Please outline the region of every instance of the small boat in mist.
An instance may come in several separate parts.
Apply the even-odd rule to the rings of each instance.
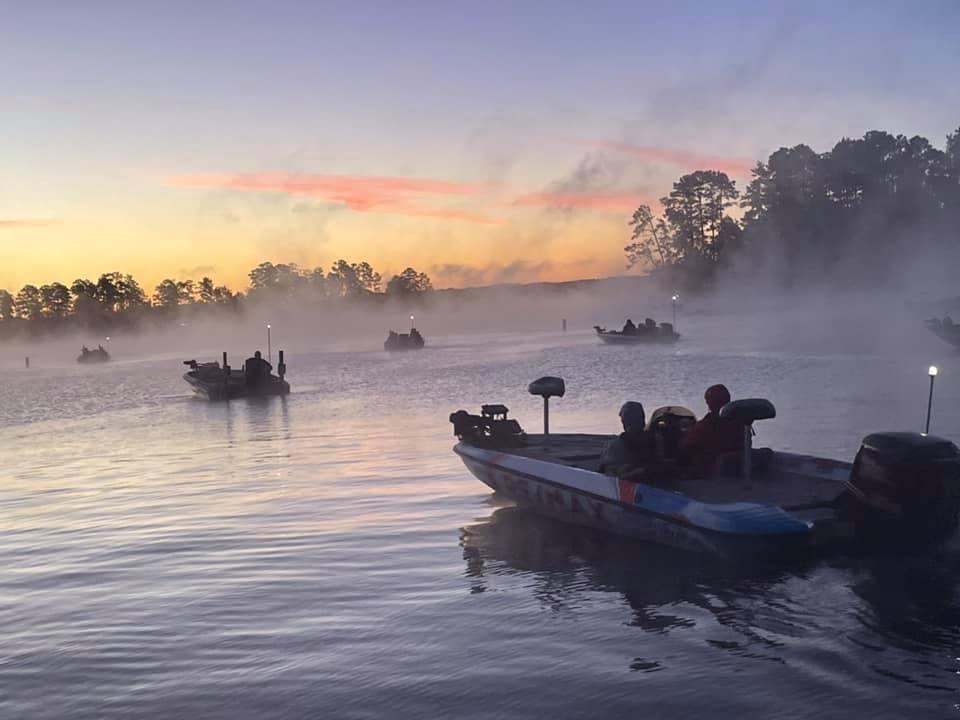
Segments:
[[[248,397],[263,397],[290,394],[290,385],[284,378],[286,371],[284,360],[284,351],[279,351],[278,376],[268,371],[255,373],[250,370],[251,364],[241,370],[233,370],[227,362],[227,354],[223,352],[223,365],[216,361],[199,363],[195,360],[183,361],[191,369],[183,375],[184,380],[189,384],[196,394],[212,401],[227,400]]]
[[[111,359],[109,354],[101,345],[96,349],[90,350],[85,346],[82,347],[81,353],[77,358],[77,362],[83,364],[90,364],[103,363],[108,361]]]
[[[960,324],[955,324],[949,316],[942,319],[934,318],[927,320],[926,327],[938,337],[954,346],[955,348],[960,349]]]
[[[547,401],[564,393],[562,378],[543,378],[530,385],[530,393],[544,397],[545,434],[526,434],[503,405],[484,405],[479,416],[460,410],[450,416],[458,442],[454,449],[471,473],[503,497],[554,519],[677,548],[723,554],[745,550],[808,548],[845,542],[895,542],[924,545],[940,543],[955,533],[960,515],[960,451],[952,441],[923,434],[888,432],[867,435],[852,463],[752,446],[753,423],[775,417],[775,407],[765,399],[735,400],[724,405],[719,415],[743,426],[744,450],[724,459],[709,477],[685,468],[678,450],[680,437],[695,423],[692,411],[673,406],[654,411],[647,429],[657,450],[657,460],[637,478],[631,472],[620,478],[600,472],[603,453],[612,436],[587,434],[549,434]]]
[[[622,331],[611,330],[598,326],[594,326],[597,335],[605,344],[653,344],[672,343],[677,341],[681,335],[675,332],[673,324],[665,322],[658,325],[654,320],[647,318],[643,324],[635,326],[629,320]]]
[[[411,328],[410,333],[397,333],[391,330],[384,344],[385,351],[398,351],[422,349],[425,345],[425,340],[416,328]]]

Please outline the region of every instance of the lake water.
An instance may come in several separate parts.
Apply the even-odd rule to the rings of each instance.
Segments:
[[[392,356],[377,350],[329,353],[289,346],[289,398],[211,404],[190,397],[177,358],[127,356],[118,338],[110,366],[82,367],[35,355],[32,370],[7,369],[0,384],[0,623],[0,718],[200,718],[817,717],[960,717],[960,542],[924,555],[833,555],[787,566],[745,567],[618,541],[546,521],[498,503],[452,453],[450,411],[503,401],[528,430],[540,427],[541,400],[525,394],[526,383],[545,373],[567,379],[568,397],[553,401],[553,431],[616,432],[618,406],[627,398],[647,405],[684,403],[701,413],[703,388],[724,381],[736,396],[768,396],[780,415],[758,426],[760,444],[850,460],[864,433],[923,427],[929,361],[941,361],[932,429],[956,440],[960,435],[960,362],[931,337],[858,352],[833,352],[827,342],[797,348],[777,337],[746,343],[734,332],[714,333],[705,325],[674,348],[607,348],[586,332],[434,338],[424,352]]]

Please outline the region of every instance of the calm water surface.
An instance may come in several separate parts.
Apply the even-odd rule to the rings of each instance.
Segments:
[[[285,399],[210,404],[190,398],[176,359],[124,357],[120,342],[110,367],[46,366],[7,372],[0,384],[0,623],[0,718],[108,718],[641,717],[960,717],[960,542],[928,555],[832,555],[785,567],[744,567],[622,542],[548,522],[497,502],[451,452],[450,411],[503,401],[529,430],[540,423],[540,400],[524,394],[528,380],[547,373],[566,377],[569,395],[553,404],[556,431],[614,432],[618,404],[631,397],[648,405],[684,403],[701,412],[703,387],[722,380],[739,396],[764,395],[776,402],[780,417],[757,427],[763,444],[850,459],[867,431],[919,428],[925,411],[928,361],[941,360],[933,429],[960,438],[960,361],[935,344],[868,354],[743,349],[704,330],[701,340],[661,349],[604,347],[585,333],[438,338],[421,354],[289,352],[291,395]]]

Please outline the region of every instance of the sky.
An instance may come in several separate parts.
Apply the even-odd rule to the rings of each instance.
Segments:
[[[111,271],[130,272],[151,290],[161,279],[210,276],[239,290],[250,268],[263,260],[327,267],[339,258],[369,262],[386,277],[410,265],[431,275],[440,287],[623,274],[628,219],[637,204],[656,204],[681,174],[698,169],[723,169],[744,188],[752,165],[779,147],[804,142],[823,152],[839,139],[875,129],[927,137],[938,147],[960,123],[959,45],[960,5],[953,0],[844,2],[644,2],[637,0],[485,2],[283,2],[0,1],[0,288],[71,280]]]

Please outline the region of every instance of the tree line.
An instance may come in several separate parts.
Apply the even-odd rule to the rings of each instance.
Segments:
[[[249,285],[245,292],[234,292],[224,285],[216,285],[210,277],[203,277],[199,281],[168,279],[161,280],[149,297],[133,275],[117,272],[103,273],[96,281],[80,278],[68,285],[58,282],[37,286],[28,283],[15,294],[0,288],[0,337],[10,337],[21,332],[40,334],[70,327],[90,328],[94,330],[133,329],[150,320],[161,322],[177,317],[209,312],[242,312],[247,304],[269,299],[286,299],[293,302],[374,302],[392,298],[417,300],[434,289],[426,273],[407,268],[384,283],[381,275],[367,262],[351,263],[340,259],[327,272],[323,268],[303,269],[293,263],[262,262],[248,273]]]
[[[960,249],[960,129],[948,135],[944,149],[935,148],[927,139],[871,130],[859,139],[843,138],[828,151],[819,154],[804,144],[780,148],[754,167],[750,181],[742,194],[726,173],[704,169],[680,177],[660,203],[660,213],[643,204],[630,217],[631,241],[624,249],[628,267],[644,265],[673,287],[700,290],[710,286],[724,270],[736,266],[768,271],[769,278],[784,287],[840,275],[849,284],[863,278],[879,283],[893,276],[905,256],[932,251],[937,258]]]

